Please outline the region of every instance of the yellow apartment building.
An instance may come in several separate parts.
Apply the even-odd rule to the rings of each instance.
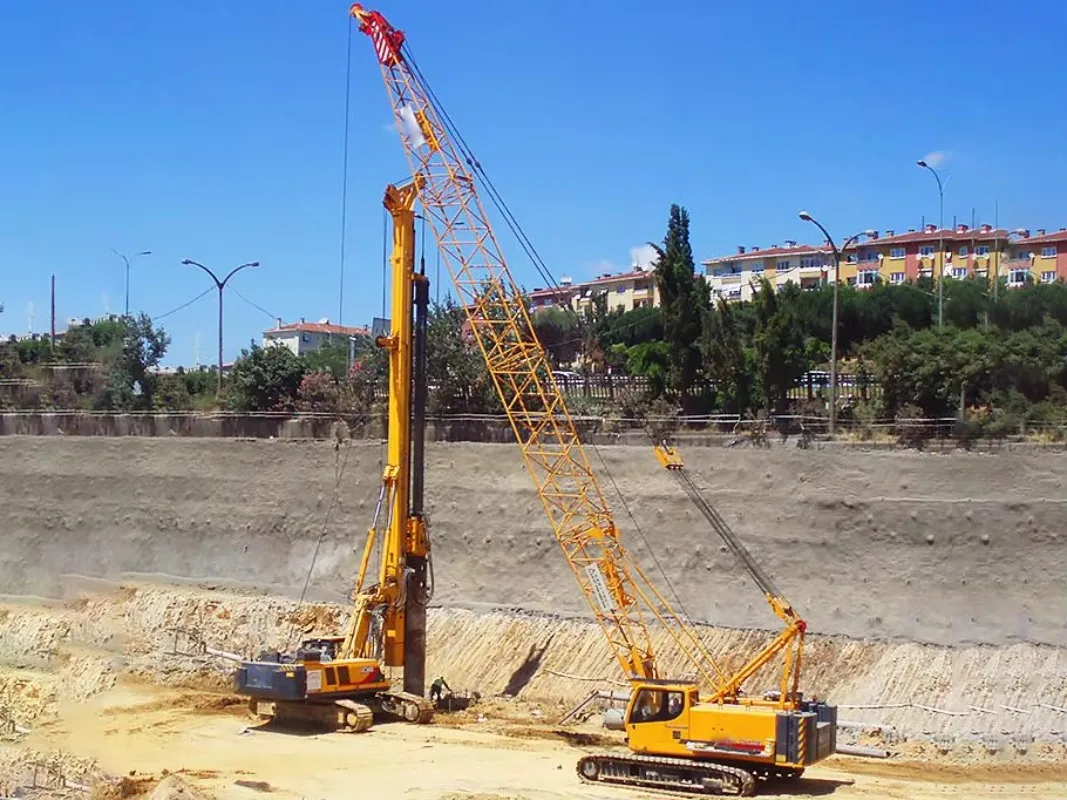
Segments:
[[[629,272],[614,274],[604,273],[587,282],[574,284],[569,277],[562,277],[558,287],[548,288],[537,288],[529,293],[532,310],[556,306],[569,306],[577,311],[582,311],[599,295],[606,295],[608,310],[620,308],[625,312],[638,308],[659,305],[659,294],[653,271],[645,268],[636,267]]]

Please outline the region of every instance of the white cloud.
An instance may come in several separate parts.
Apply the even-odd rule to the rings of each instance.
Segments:
[[[922,160],[926,162],[931,168],[937,168],[943,165],[949,158],[949,153],[946,151],[934,151],[927,154]]]
[[[646,244],[630,248],[631,266],[646,268],[651,268],[658,258],[658,254],[652,244]]]

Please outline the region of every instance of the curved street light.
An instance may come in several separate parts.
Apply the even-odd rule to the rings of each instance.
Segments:
[[[206,272],[215,282],[218,292],[218,354],[217,397],[221,395],[222,387],[223,353],[223,291],[228,281],[239,271],[246,268],[254,268],[260,266],[258,261],[242,264],[232,269],[221,281],[211,269],[200,263],[189,259],[183,259],[182,264],[197,266]]]
[[[831,397],[829,423],[829,434],[834,437],[836,431],[837,405],[837,378],[839,311],[839,267],[841,258],[839,250],[832,237],[823,225],[818,222],[808,211],[800,211],[798,217],[803,221],[810,222],[820,229],[832,249],[834,275],[831,344]],[[851,236],[844,241],[841,249],[846,250],[852,243],[865,236],[870,238],[876,234],[873,230],[866,230]]]
[[[943,219],[943,183],[937,171],[921,158],[916,164],[921,168],[929,170],[936,178],[939,194],[939,221],[938,226],[939,230],[938,249],[939,268],[938,277],[938,324],[939,328],[943,326],[944,284],[944,263],[943,234],[944,230]]]
[[[150,255],[151,251],[147,250],[136,253],[130,258],[125,254],[118,251],[112,247],[111,250],[123,260],[125,264],[125,291],[124,316],[129,317],[129,303],[130,271],[131,261],[137,257]]]

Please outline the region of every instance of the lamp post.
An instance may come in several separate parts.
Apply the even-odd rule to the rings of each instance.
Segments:
[[[232,270],[220,281],[213,271],[204,265],[189,259],[184,259],[181,263],[185,265],[194,265],[204,270],[214,281],[218,291],[218,354],[217,397],[221,395],[222,385],[223,355],[223,291],[228,281],[239,271],[247,267],[259,267],[259,262],[250,262],[237,266]]]
[[[919,159],[916,164],[921,168],[929,170],[934,176],[937,182],[939,194],[939,224],[938,255],[940,265],[938,275],[938,323],[939,329],[943,324],[943,316],[944,294],[943,290],[944,282],[943,219],[943,185],[940,177],[936,170],[930,166],[925,160]]]
[[[124,316],[129,317],[129,298],[130,276],[130,268],[132,259],[141,256],[151,255],[151,251],[147,250],[139,252],[130,257],[122,253],[118,252],[115,248],[111,248],[114,253],[124,260],[125,266],[125,293]]]
[[[832,249],[834,275],[831,342],[831,396],[829,420],[829,435],[834,436],[836,432],[837,402],[837,383],[839,296],[839,274],[840,252],[832,237],[823,225],[816,220],[806,211],[801,211],[798,215],[801,220],[812,223],[820,229]],[[867,230],[849,237],[842,245],[842,250],[847,250],[848,246],[862,236],[874,236],[874,230]]]

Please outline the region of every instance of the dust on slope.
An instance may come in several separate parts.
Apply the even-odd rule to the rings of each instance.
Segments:
[[[912,639],[942,644],[1031,642],[1067,646],[1067,595],[1061,589],[1067,564],[1066,456],[1055,454],[926,454],[693,448],[684,455],[699,483],[818,633]],[[10,593],[61,595],[64,573],[114,577],[133,572],[294,593],[302,587],[333,491],[339,456],[328,442],[112,438],[0,437],[0,488],[6,499],[0,514],[0,580]],[[586,614],[586,607],[553,538],[515,446],[435,443],[428,448],[427,502],[434,539],[438,602],[445,605],[503,605],[547,612]],[[648,567],[647,541],[668,574],[653,578],[676,589],[691,617],[735,628],[769,624],[764,600],[645,447],[600,447],[607,470],[594,458],[607,490],[617,484],[623,498],[608,494],[626,541]],[[357,441],[350,452],[340,494],[312,576],[313,599],[345,601],[380,481],[380,446]],[[625,510],[632,511],[641,529],[635,531]]]

